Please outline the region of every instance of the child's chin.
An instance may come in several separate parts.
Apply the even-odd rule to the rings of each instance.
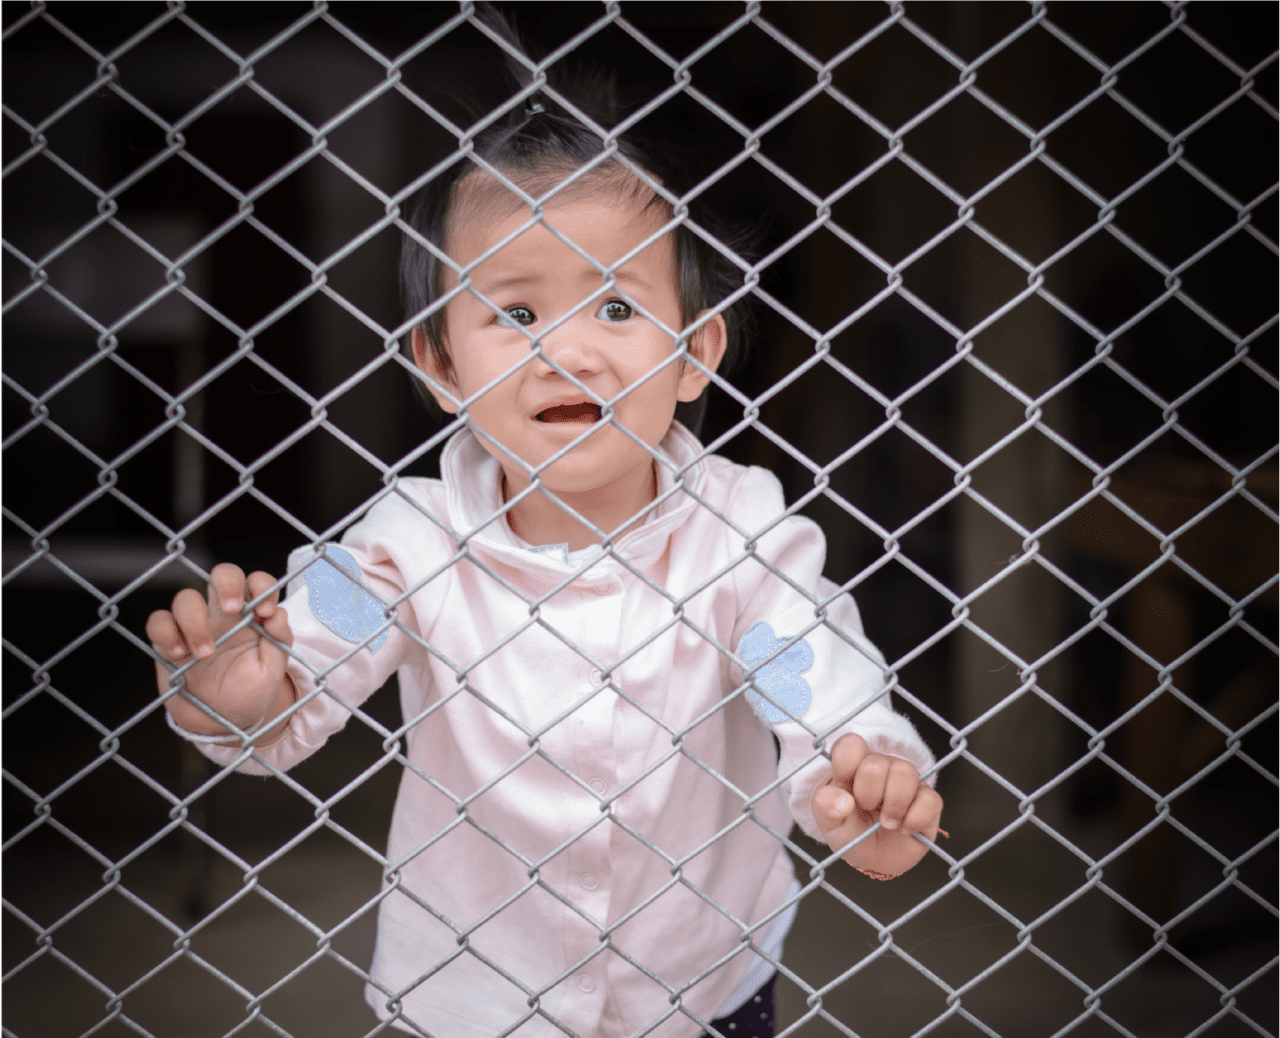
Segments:
[[[577,447],[542,471],[541,475],[543,487],[549,491],[571,493],[588,491],[604,487],[619,476],[614,450],[602,455],[589,441]]]

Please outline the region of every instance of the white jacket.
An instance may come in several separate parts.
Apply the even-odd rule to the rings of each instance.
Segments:
[[[701,1028],[672,1004],[671,994],[705,1021],[714,1018],[754,957],[743,944],[745,926],[759,944],[786,897],[793,869],[781,842],[794,822],[820,839],[809,808],[812,794],[830,775],[824,749],[849,730],[925,771],[934,761],[912,726],[889,706],[879,652],[866,641],[856,605],[846,594],[816,609],[836,589],[822,577],[826,542],[814,522],[785,513],[780,484],[769,472],[701,455],[701,445],[678,424],[661,443],[661,490],[676,490],[647,522],[619,539],[610,555],[533,551],[513,538],[501,509],[498,466],[468,431],[452,437],[441,457],[443,480],[404,479],[334,546],[295,580],[285,603],[296,644],[290,672],[304,701],[282,736],[240,766],[250,773],[289,768],[318,749],[397,670],[404,717],[403,773],[388,842],[387,884],[367,998],[384,1020],[395,1009],[436,1037],[486,1038],[529,1016],[518,1036],[561,1035],[544,1014],[582,1036],[630,1035],[667,1016],[653,1036],[694,1036]],[[204,745],[208,755],[227,765],[243,755],[240,746]],[[754,687],[744,688],[734,653],[757,668]],[[290,557],[294,575],[316,554],[308,548]],[[354,561],[363,590],[341,573]]]

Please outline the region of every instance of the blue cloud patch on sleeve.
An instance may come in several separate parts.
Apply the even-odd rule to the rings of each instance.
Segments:
[[[801,639],[759,668],[753,676],[753,687],[745,694],[755,714],[768,724],[775,724],[802,717],[812,703],[812,689],[801,674],[812,666],[815,657],[807,639]],[[788,643],[789,638],[776,636],[768,623],[762,621],[757,623],[742,636],[736,654],[749,666],[760,664]]]
[[[325,555],[306,570],[305,577],[311,611],[327,628],[345,640],[354,643],[362,642],[381,627],[385,620],[383,607],[373,595],[357,585],[347,573],[360,574],[360,569],[354,557],[343,548],[331,544],[325,546]],[[376,652],[386,640],[388,631],[384,631],[367,644],[371,652]]]

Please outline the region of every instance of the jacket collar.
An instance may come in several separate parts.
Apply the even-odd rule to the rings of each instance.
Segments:
[[[567,565],[557,556],[538,553],[521,546],[511,532],[501,500],[501,470],[497,460],[486,451],[470,429],[462,429],[448,441],[441,455],[441,472],[447,492],[448,521],[459,537],[470,535],[467,544],[493,558],[522,569],[545,570],[549,574],[564,575],[580,567]],[[659,497],[670,494],[643,525],[624,534],[614,545],[614,552],[636,565],[661,553],[670,534],[690,518],[698,502],[677,486],[675,474],[688,465],[682,476],[684,487],[701,497],[707,477],[706,459],[694,460],[704,451],[700,442],[679,423],[674,423],[656,449],[658,457]],[[618,566],[613,560],[607,558],[601,565]]]

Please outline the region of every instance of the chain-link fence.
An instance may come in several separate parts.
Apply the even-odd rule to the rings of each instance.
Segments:
[[[780,963],[760,945],[762,930],[732,917],[740,943],[777,964],[778,1033],[809,1035],[1276,1034],[1277,12],[1273,4],[512,4],[511,16],[548,56],[530,69],[535,86],[492,101],[496,113],[524,106],[555,62],[585,60],[617,74],[629,130],[650,132],[691,161],[699,196],[759,233],[757,258],[737,260],[758,326],[749,362],[714,383],[700,439],[714,452],[776,472],[791,510],[817,519],[828,539],[826,576],[857,597],[887,688],[935,752],[949,838],[892,884],[869,882],[800,831],[774,833],[796,866],[798,914]],[[469,419],[433,418],[414,399],[394,272],[409,205],[424,183],[470,149],[478,127],[455,121],[447,86],[487,77],[506,45],[460,5],[4,5],[5,766],[5,1035],[388,1034],[364,1003],[377,909],[402,865],[384,854],[391,809],[415,724],[385,688],[316,756],[266,782],[212,763],[165,728],[143,621],[222,559],[282,575],[288,550],[330,541],[409,476],[438,476],[440,448]],[[573,1032],[551,1011],[553,987],[578,983],[577,966],[545,983],[510,976],[527,1010],[502,1033]],[[697,1033],[691,989],[650,972],[666,1008],[640,1025],[602,1024],[600,1033]],[[471,936],[494,914],[449,926],[457,955],[488,962]],[[452,661],[460,695],[482,700],[478,658]],[[578,705],[625,692],[605,659]],[[519,849],[505,845],[536,888],[573,905]],[[467,791],[443,789],[461,825],[482,829]],[[610,922],[588,955],[627,955]],[[397,1027],[452,1034],[447,1023],[401,1015]],[[545,599],[506,585],[536,625]],[[525,728],[530,756],[569,771]],[[463,566],[474,530],[447,529]],[[690,597],[660,588],[677,625]],[[671,725],[665,760],[692,757]],[[755,530],[743,530],[741,561],[755,559]],[[404,991],[382,988],[382,1003],[401,1013]],[[570,632],[552,631],[565,654],[582,653]],[[676,884],[689,861],[667,856]],[[400,621],[361,634],[367,646]]]

